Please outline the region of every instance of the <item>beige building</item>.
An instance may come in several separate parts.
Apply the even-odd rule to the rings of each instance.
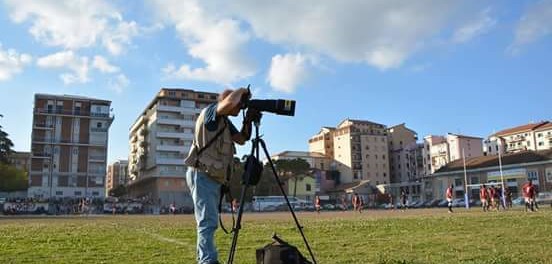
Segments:
[[[108,166],[107,170],[106,191],[107,195],[113,189],[114,189],[121,185],[126,185],[129,179],[128,174],[128,160],[117,160]]]
[[[31,146],[32,157],[28,193],[29,197],[105,197],[105,185],[108,141],[108,131],[114,117],[110,114],[110,101],[79,96],[36,94],[34,102],[33,123]]]
[[[388,191],[394,196],[399,197],[402,191],[406,193],[409,201],[420,200],[422,191],[422,184],[421,179],[423,175],[423,144],[417,144],[418,137],[416,132],[406,127],[404,123],[387,129],[389,151],[391,183],[387,187]]]
[[[386,184],[390,183],[388,151],[387,134],[385,125],[374,123],[369,121],[345,119],[335,128],[324,127],[319,133],[309,139],[309,151],[318,152],[334,160],[330,166],[330,170],[336,170],[340,172],[339,183],[350,183],[365,180],[369,180],[372,185]]]
[[[529,180],[535,184],[540,192],[552,191],[552,150],[546,150],[544,151],[522,151],[506,154],[502,158],[502,172],[500,171],[498,155],[476,157],[466,159],[466,171],[468,183],[473,186],[469,187],[468,192],[470,199],[479,199],[479,185],[481,184],[501,186],[502,182],[501,174],[504,179],[504,183],[510,190],[514,199],[521,196],[521,186]],[[444,194],[447,187],[453,184],[456,198],[464,198],[465,182],[463,160],[457,160],[446,165],[424,179],[427,190],[431,190],[427,194],[426,199],[444,199]]]
[[[483,156],[482,145],[482,138],[449,133],[445,136],[437,136],[431,135],[424,137],[423,163],[424,165],[424,175],[429,175],[433,173],[450,162],[461,159],[465,156],[467,158]]]
[[[320,153],[329,158],[333,159],[334,155],[334,142],[333,140],[335,128],[331,127],[323,127],[318,134],[314,136],[309,139],[309,152]]]
[[[31,153],[29,152],[14,152],[9,155],[9,163],[13,165],[16,168],[23,171],[28,174],[30,170],[31,160]]]
[[[484,149],[485,155],[496,155],[499,153],[512,153],[527,150],[531,150],[535,151],[552,149],[552,123],[548,121],[537,122],[506,129],[498,132],[488,137],[484,143]]]
[[[184,160],[192,144],[195,121],[202,108],[216,101],[218,94],[184,89],[176,89],[162,88],[139,116],[130,129],[129,138],[130,142],[129,169],[129,195],[133,197],[149,197],[161,205],[190,203],[191,201],[185,179],[186,168]]]

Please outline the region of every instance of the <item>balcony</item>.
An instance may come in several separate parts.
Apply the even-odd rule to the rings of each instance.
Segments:
[[[157,157],[156,159],[156,163],[160,165],[184,165],[184,158],[167,158]]]
[[[159,105],[158,104],[157,109],[160,111],[172,112],[176,112],[179,113],[184,108],[177,106]]]
[[[113,119],[113,116],[107,113],[85,112],[86,111],[76,110],[54,109],[36,108],[34,111],[35,114],[50,115],[57,115],[74,116],[85,117],[102,118]]]
[[[172,119],[166,118],[161,118],[157,120],[158,124],[173,125],[177,125],[183,127],[193,127],[195,126],[195,122],[194,121],[178,119],[170,118]]]
[[[188,152],[189,149],[187,148],[183,145],[157,145],[156,150],[159,151],[164,151],[179,152],[183,153]]]
[[[53,124],[40,123],[38,122],[34,124],[33,128],[35,129],[39,129],[50,130],[54,128]]]
[[[104,155],[95,155],[91,154],[89,157],[89,161],[92,162],[105,162],[106,160],[106,156]]]
[[[99,128],[93,127],[89,130],[92,132],[108,132],[108,128]]]
[[[37,159],[45,158],[49,158],[47,159],[51,158],[52,155],[49,153],[37,152],[33,152],[32,154],[32,158],[39,158]]]
[[[169,138],[180,139],[184,139],[193,140],[193,134],[180,132],[157,132],[157,137],[160,138]]]

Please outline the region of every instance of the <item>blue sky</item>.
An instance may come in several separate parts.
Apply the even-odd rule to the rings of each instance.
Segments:
[[[212,1],[35,1],[9,0],[0,2],[0,113],[5,116],[0,121],[14,142],[16,151],[30,151],[33,93],[42,93],[82,95],[111,100],[115,119],[110,131],[109,160],[128,157],[128,128],[161,87],[176,87],[217,92],[229,87],[252,86],[256,98],[276,99],[283,98],[297,100],[296,117],[289,117],[266,114],[263,120],[262,131],[271,153],[287,150],[308,150],[307,140],[324,126],[335,126],[345,118],[364,119],[389,125],[404,123],[422,136],[433,134],[460,133],[484,137],[498,130],[535,121],[551,119],[552,79],[552,1],[370,1],[358,0],[336,1]],[[248,146],[240,149],[240,154],[248,151]]]

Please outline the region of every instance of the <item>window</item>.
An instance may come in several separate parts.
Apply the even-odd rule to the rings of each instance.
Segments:
[[[99,192],[96,191],[91,193],[93,194],[91,195],[95,196],[99,196]]]
[[[538,143],[538,146],[543,146],[544,145],[544,141],[543,143],[542,141]]]
[[[176,92],[174,91],[169,91],[169,96],[174,96],[172,97],[176,96]]]
[[[538,138],[542,137],[542,133],[538,133],[537,136]]]
[[[201,99],[205,98],[204,94],[198,94],[198,98],[202,98]]]
[[[102,123],[101,122],[97,122],[96,127],[98,128],[102,128]]]
[[[311,191],[311,185],[310,184],[306,184],[306,191]]]
[[[63,191],[56,191],[56,196],[63,196]]]
[[[527,146],[531,146],[531,142],[529,141],[527,141]]]
[[[82,192],[80,191],[75,191],[74,194],[76,196],[81,196],[82,194]]]

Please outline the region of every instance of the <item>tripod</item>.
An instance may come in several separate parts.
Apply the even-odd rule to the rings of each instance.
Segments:
[[[303,232],[303,227],[300,225],[298,220],[281,183],[264,141],[259,135],[260,118],[254,121],[255,129],[255,138],[251,140],[252,142],[252,146],[250,154],[244,174],[241,194],[239,202],[240,206],[238,210],[237,218],[235,226],[232,231],[233,233],[232,242],[228,258],[227,264],[232,264],[234,259],[240,228],[241,230],[241,223],[243,212],[243,206],[247,190],[251,184],[251,178],[253,174],[261,172],[259,171],[254,171],[254,167],[250,161],[251,156],[256,158],[255,162],[259,161],[259,147],[262,147],[266,158],[267,158],[273,174],[281,192],[284,197],[291,214],[307,248],[314,264],[317,264],[316,260],[313,253]],[[261,177],[261,175],[256,175],[257,177]]]

